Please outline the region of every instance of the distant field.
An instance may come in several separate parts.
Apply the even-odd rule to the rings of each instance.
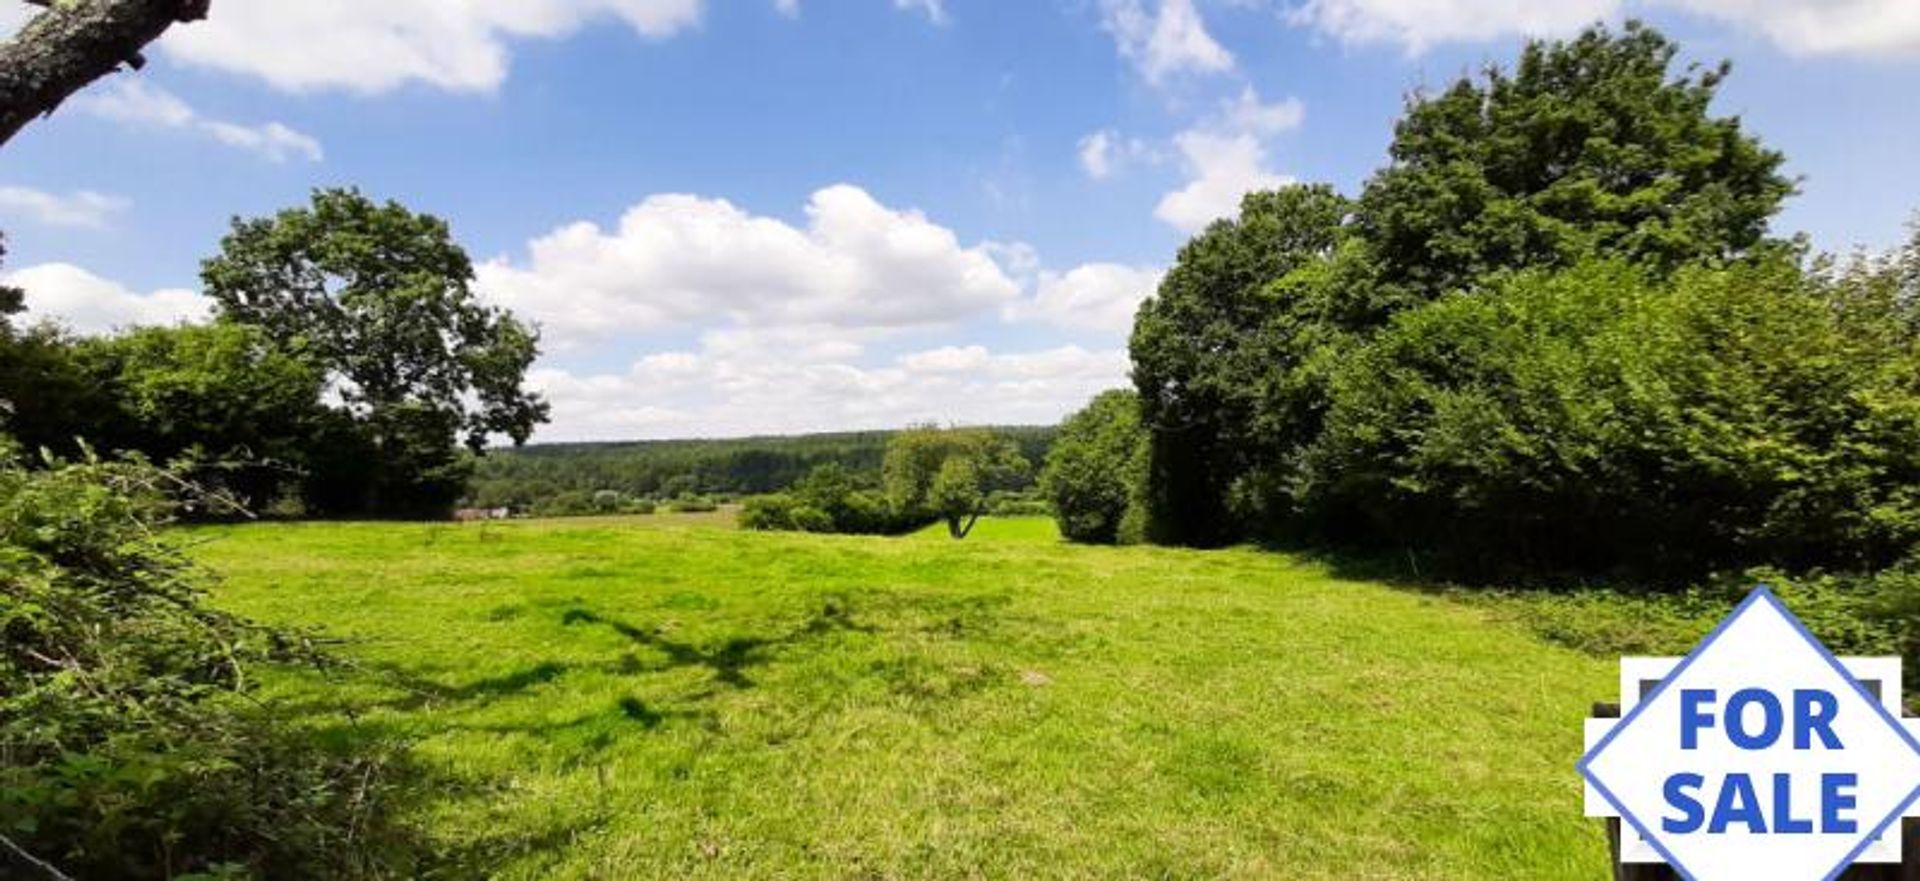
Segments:
[[[1471,607],[1337,576],[1283,556],[1258,552],[1069,547],[1040,519],[988,520],[964,543],[931,532],[900,539],[756,533],[720,528],[725,519],[660,516],[454,525],[336,524],[262,525],[194,530],[195,555],[226,576],[221,604],[272,622],[315,626],[346,639],[360,670],[331,677],[356,706],[357,724],[331,711],[312,722],[332,737],[374,731],[408,735],[440,776],[423,819],[465,873],[515,878],[1602,878],[1606,850],[1596,825],[1580,818],[1580,790],[1572,769],[1587,704],[1614,691],[1610,664],[1541,643]],[[330,686],[306,677],[277,680],[272,689],[309,706]]]

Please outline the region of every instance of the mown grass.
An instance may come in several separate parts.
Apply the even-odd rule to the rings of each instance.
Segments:
[[[450,861],[442,873],[520,878],[1594,878],[1606,872],[1600,829],[1580,816],[1580,787],[1572,770],[1587,704],[1614,691],[1610,663],[1540,642],[1521,627],[1454,601],[1337,577],[1324,568],[1268,552],[1069,547],[1041,520],[987,520],[963,543],[935,533],[896,539],[738,532],[708,520],[655,517],[453,525],[355,524],[258,525],[194,530],[195,555],[226,577],[216,597],[234,611],[343,636],[354,670],[281,676],[271,687],[327,737],[406,736],[440,777],[420,816]]]

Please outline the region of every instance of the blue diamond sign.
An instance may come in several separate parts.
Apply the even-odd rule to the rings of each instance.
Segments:
[[[1621,720],[1588,720],[1589,750],[1577,765],[1588,786],[1588,814],[1622,818],[1622,861],[1666,863],[1692,881],[1759,878],[1806,881],[1834,878],[1856,862],[1900,862],[1899,822],[1920,800],[1920,721],[1900,717],[1899,658],[1836,658],[1765,587],[1757,589],[1685,659],[1623,659]]]

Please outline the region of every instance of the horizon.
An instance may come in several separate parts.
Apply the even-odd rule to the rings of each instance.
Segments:
[[[29,313],[86,332],[204,317],[197,272],[234,216],[261,216],[303,203],[311,187],[349,185],[447,220],[475,262],[481,296],[543,327],[543,353],[527,379],[555,405],[534,443],[737,438],[896,428],[911,423],[1048,424],[1127,378],[1130,317],[1190,233],[1233,209],[1244,190],[1324,180],[1350,195],[1382,163],[1404,96],[1512,58],[1525,38],[1566,36],[1595,21],[1645,20],[1680,42],[1686,62],[1734,62],[1716,105],[1784,154],[1802,189],[1772,226],[1778,236],[1807,235],[1820,251],[1883,250],[1903,241],[1920,196],[1903,147],[1919,135],[1920,14],[1897,0],[1867,0],[1839,10],[1812,1],[1755,6],[1726,0],[1587,0],[1544,10],[1473,1],[1422,15],[1391,1],[1083,0],[1001,6],[910,0],[859,3],[561,0],[513,12],[472,4],[441,17],[416,0],[366,11],[302,0],[263,8],[233,4],[161,38],[145,71],[105,78],[20,135],[0,176],[0,225],[9,235],[3,280],[28,288]],[[0,3],[0,33],[16,28],[31,6]]]

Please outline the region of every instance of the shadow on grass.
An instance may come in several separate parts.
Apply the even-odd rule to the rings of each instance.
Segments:
[[[716,681],[736,689],[752,688],[756,683],[747,675],[748,669],[766,664],[775,651],[839,631],[873,633],[875,628],[855,621],[843,602],[829,601],[801,626],[777,635],[731,637],[709,647],[669,638],[660,628],[643,628],[578,607],[567,610],[561,617],[562,624],[568,626],[584,624],[603,626],[638,645],[665,655],[666,664],[630,671],[663,672],[674,668],[697,667],[707,669]]]

